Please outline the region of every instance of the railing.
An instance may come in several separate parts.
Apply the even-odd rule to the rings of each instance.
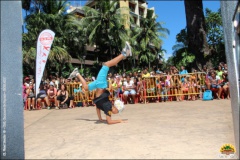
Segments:
[[[185,98],[185,96],[201,96],[201,93],[203,93],[205,89],[205,80],[206,74],[203,72],[198,72],[194,73],[184,74],[166,75],[163,75],[151,77],[143,78],[143,87],[144,85],[143,94],[143,99],[146,104],[147,99],[152,98],[156,98],[158,99],[163,98],[167,98],[168,100],[169,101],[181,99]],[[71,84],[67,84],[67,89],[70,95],[74,96],[74,103],[81,102],[85,105],[89,103],[91,103],[95,96],[96,91],[85,91],[81,89],[81,83],[69,83]],[[114,92],[110,89],[111,90],[107,89],[111,92],[110,100],[114,100]]]
[[[146,104],[147,97],[148,98],[162,98],[167,97],[171,102],[174,98],[175,100],[186,98],[183,96],[201,96],[201,93],[204,92],[205,88],[205,80],[206,74],[203,72],[195,72],[197,73],[182,74],[168,75],[164,75],[152,77],[143,78],[144,92],[144,99]]]

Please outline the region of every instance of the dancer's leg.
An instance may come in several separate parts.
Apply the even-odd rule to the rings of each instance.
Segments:
[[[76,76],[80,81],[82,83],[82,87],[86,90],[88,90],[88,85],[84,78],[78,73],[77,72]]]
[[[126,57],[122,54],[121,54],[116,57],[104,63],[105,66],[111,67],[117,65],[121,60],[125,58]]]
[[[119,55],[113,59],[104,63],[103,67],[101,69],[98,74],[96,81],[93,82],[87,85],[87,84],[84,78],[78,73],[78,69],[76,67],[74,70],[70,75],[69,78],[71,79],[77,76],[79,78],[83,85],[83,87],[87,92],[87,90],[91,91],[98,88],[102,89],[107,88],[105,81],[107,81],[107,78],[106,78],[109,67],[115,66],[116,65],[123,59],[128,56],[132,56],[131,49],[131,47],[127,41],[126,44],[122,51],[120,55]],[[98,83],[96,82],[97,80],[98,82]],[[102,83],[104,84],[101,84]]]

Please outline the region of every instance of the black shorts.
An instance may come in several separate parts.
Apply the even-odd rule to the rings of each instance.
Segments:
[[[97,108],[103,111],[104,111],[105,114],[109,116],[111,116],[112,106],[112,104],[108,97],[110,95],[109,91],[105,90],[105,92],[98,97],[93,100],[93,101],[96,105]]]
[[[64,95],[59,95],[61,96],[57,96],[57,100],[60,100],[58,101],[63,102],[65,100],[66,96]],[[70,105],[70,100],[74,100],[74,97],[73,96],[69,96],[66,102],[64,102],[68,105]]]

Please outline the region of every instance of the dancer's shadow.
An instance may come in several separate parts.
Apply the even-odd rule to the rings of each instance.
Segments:
[[[95,124],[99,124],[103,123],[107,124],[107,121],[102,121],[90,119],[79,118],[81,119],[74,119],[77,120],[92,121],[95,121]],[[122,119],[126,121],[129,119]]]
[[[94,119],[96,120],[92,119],[87,119],[81,118],[79,119],[75,119],[77,120],[90,121],[95,121],[95,124],[108,123],[105,121],[101,121]]]

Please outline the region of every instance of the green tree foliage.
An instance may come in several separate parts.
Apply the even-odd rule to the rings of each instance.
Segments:
[[[46,72],[49,67],[49,70],[53,69],[49,66],[54,66],[55,70],[53,70],[61,76],[61,69],[65,63],[69,63],[71,57],[68,50],[69,50],[68,46],[70,46],[68,39],[68,35],[71,31],[75,32],[75,26],[70,26],[66,23],[69,18],[61,12],[65,10],[66,1],[56,1],[46,0],[41,2],[40,0],[42,8],[42,12],[38,13],[33,13],[28,15],[25,20],[26,24],[27,33],[23,33],[23,58],[24,62],[23,65],[26,70],[25,74],[34,74],[35,70],[35,61],[36,53],[37,39],[41,31],[45,29],[49,29],[55,32],[55,38],[49,56],[49,60],[51,64],[47,63],[45,68]],[[51,4],[52,8],[50,7],[46,7],[46,4]]]
[[[203,60],[205,65],[207,63],[213,67],[216,67],[221,61],[225,62],[226,61],[224,45],[223,36],[222,24],[221,17],[220,9],[216,12],[212,12],[210,9],[206,8],[205,12],[206,32],[207,42],[210,50],[208,55],[204,55]],[[174,53],[173,51],[173,55],[167,62],[168,64],[177,65],[175,66],[180,67],[182,65],[187,66],[185,67],[189,70],[196,65],[193,64],[193,63],[196,57],[193,53],[189,53],[189,47],[188,45],[189,39],[186,27],[180,31],[181,32],[176,35],[176,43],[173,47]]]
[[[158,22],[156,22],[157,16],[152,15],[154,14],[153,10],[148,10],[147,13],[146,18],[141,18],[140,26],[135,26],[132,30],[131,37],[131,45],[132,43],[134,53],[139,56],[139,63],[138,65],[144,66],[148,65],[152,62],[154,62],[159,55],[157,54],[161,52],[162,40],[161,38],[166,38],[169,33],[168,29],[162,27],[162,23]]]
[[[113,52],[118,53],[120,52],[125,44],[125,42],[128,38],[127,32],[123,25],[124,19],[124,14],[123,16],[121,10],[126,10],[126,8],[119,8],[119,2],[115,1],[106,0],[104,1],[96,1],[96,9],[91,8],[87,6],[84,6],[83,9],[85,16],[79,21],[77,18],[71,22],[74,24],[81,26],[81,27],[83,31],[83,36],[87,38],[87,43],[92,46],[95,45],[97,46],[97,50],[96,54],[101,54],[106,53],[111,60],[113,53]]]
[[[210,54],[206,57],[206,59],[210,59],[211,62],[214,67],[217,67],[218,63],[223,61],[224,62],[226,61],[225,48],[224,43],[223,30],[222,23],[221,12],[220,8],[217,12],[212,12],[210,9],[206,8],[205,13],[205,17],[207,32],[207,39],[209,46],[210,50]]]

